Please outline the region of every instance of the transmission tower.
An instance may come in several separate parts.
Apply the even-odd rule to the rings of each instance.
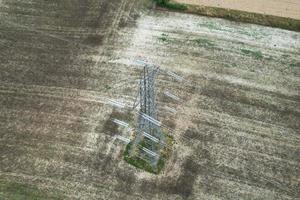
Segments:
[[[140,111],[138,119],[138,129],[130,150],[130,156],[134,157],[138,157],[144,160],[154,168],[157,168],[157,165],[160,158],[160,152],[163,148],[165,144],[165,139],[164,135],[161,130],[160,123],[157,119],[157,114],[155,96],[156,98],[155,89],[155,81],[159,68],[151,65],[144,65],[142,74],[140,80],[139,91]]]

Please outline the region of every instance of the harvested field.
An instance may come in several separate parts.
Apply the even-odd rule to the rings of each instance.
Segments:
[[[156,11],[142,11],[137,1],[125,0],[101,1],[97,0],[81,1],[2,0],[0,7],[0,82],[0,199],[171,199],[288,199],[299,199],[300,175],[299,143],[300,113],[299,89],[300,85],[300,33],[191,15]],[[139,170],[125,163],[122,158],[123,146],[112,139],[122,130],[110,122],[113,117],[133,124],[137,114],[107,106],[105,99],[110,98],[130,104],[135,100],[140,69],[132,60],[141,58],[160,65],[164,69],[173,71],[185,77],[185,83],[177,83],[162,74],[157,81],[160,120],[167,126],[173,129],[172,133],[177,142],[162,174],[156,176]],[[182,98],[182,103],[173,102],[161,95],[166,89]],[[176,108],[177,112],[174,116],[165,110],[165,106]]]
[[[262,0],[264,1],[258,0],[227,0],[223,1],[215,0],[175,0],[176,2],[181,3],[196,5],[214,7],[222,8],[231,9],[250,12],[263,14],[276,16],[296,19],[300,20],[300,1],[296,0]]]

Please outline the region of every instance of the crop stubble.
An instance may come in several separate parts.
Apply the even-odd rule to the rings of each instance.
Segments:
[[[15,1],[2,1],[1,7],[0,56],[1,62],[0,111],[0,180],[34,185],[50,194],[58,193],[66,198],[113,199],[175,199],[231,199],[240,197],[244,199],[292,199],[299,196],[299,134],[299,54],[299,33],[292,32],[252,25],[245,25],[221,20],[182,14],[162,12],[149,13],[133,22],[124,20],[134,6],[134,2],[117,0],[111,4],[106,1]],[[144,57],[184,76],[190,81],[184,88],[163,75],[158,78],[158,88],[160,92],[167,88],[185,100],[179,105],[158,94],[160,105],[176,106],[178,113],[173,118],[164,112],[159,113],[166,124],[177,130],[174,134],[177,141],[173,154],[163,174],[154,176],[136,170],[123,162],[120,147],[111,144],[112,136],[119,130],[109,124],[109,118],[118,117],[133,122],[134,115],[120,112],[98,101],[101,96],[133,101],[137,88],[126,80],[138,76],[138,71],[123,62],[139,56]],[[110,86],[119,82],[118,88]],[[162,34],[167,39],[161,41]],[[8,191],[0,191],[6,196]]]

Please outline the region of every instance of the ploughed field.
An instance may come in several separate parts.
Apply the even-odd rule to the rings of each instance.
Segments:
[[[175,0],[176,2],[195,5],[205,6],[218,7],[222,8],[238,10],[250,12],[270,15],[283,17],[296,19],[300,20],[300,2],[297,0],[262,0],[264,1],[258,0],[226,0],[222,1],[214,0]]]
[[[0,199],[12,199],[20,197],[47,199],[296,199],[300,194],[298,189],[300,185],[299,134],[300,33],[247,24],[242,24],[219,19],[167,12],[142,10],[138,1],[129,0],[97,1],[79,1],[1,0],[0,5],[0,82]],[[160,175],[152,175],[134,168],[123,161],[122,154],[125,146],[113,138],[119,134],[130,138],[129,133],[114,125],[110,120],[117,118],[134,125],[137,111],[115,108],[107,103],[109,98],[130,105],[135,101],[141,69],[133,60],[139,58],[160,65],[163,70],[171,70],[185,78],[181,84],[162,73],[156,80],[159,118],[165,126],[173,129],[168,131],[176,140],[171,157]],[[163,91],[170,91],[182,99],[177,102],[163,95]],[[176,109],[176,113],[170,112],[169,107]]]

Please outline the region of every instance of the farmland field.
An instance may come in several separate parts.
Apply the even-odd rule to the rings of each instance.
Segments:
[[[66,0],[62,1],[30,0],[0,0],[0,195],[0,199],[189,199],[285,199],[290,200],[299,198],[300,176],[300,137],[299,133],[300,125],[300,33],[255,25],[232,22],[224,20],[171,12],[143,9],[142,1],[126,0]],[[125,163],[122,156],[125,146],[113,139],[118,133],[130,138],[130,134],[113,125],[110,119],[118,118],[131,124],[135,124],[136,112],[115,108],[107,103],[108,98],[130,105],[135,101],[140,70],[134,59],[142,59],[161,66],[162,70],[170,70],[184,77],[183,83],[178,83],[163,73],[158,76],[157,85],[159,120],[173,130],[168,132],[176,139],[172,154],[161,174],[153,175],[137,169]],[[180,97],[181,101],[175,102],[162,95],[167,90]],[[177,110],[176,114],[166,110],[167,106]]]
[[[226,0],[222,1],[214,0],[175,0],[176,2],[190,4],[195,5],[215,7],[230,9],[238,10],[256,13],[271,15],[296,19],[300,20],[300,2],[297,0],[262,0],[264,1],[258,0]]]

